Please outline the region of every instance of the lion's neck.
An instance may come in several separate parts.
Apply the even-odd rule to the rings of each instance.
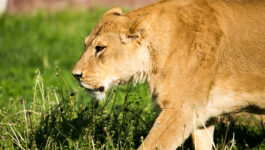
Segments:
[[[152,95],[152,99],[155,100],[157,100],[160,87],[163,86],[162,80],[161,80],[163,77],[163,69],[166,64],[167,59],[169,54],[169,50],[163,46],[156,44],[160,42],[153,42],[157,39],[153,39],[151,38],[148,46],[149,56],[149,69],[147,72],[147,78],[146,78],[148,85],[149,89],[149,93]]]
[[[146,77],[149,87],[150,94],[156,99],[162,95],[160,91],[164,87],[166,83],[162,82],[167,78],[172,78],[173,75],[168,75],[171,73],[165,70],[169,65],[173,66],[169,68],[175,69],[174,63],[176,59],[175,52],[177,47],[180,49],[185,49],[187,45],[186,46],[187,41],[183,40],[186,36],[186,32],[177,30],[179,20],[177,16],[167,15],[165,14],[173,14],[177,15],[177,8],[182,5],[186,5],[190,2],[185,2],[177,3],[173,1],[162,1],[136,10],[126,14],[129,18],[136,19],[142,16],[152,15],[151,20],[148,20],[148,26],[146,34],[144,38],[147,43],[147,48],[149,53],[149,57],[148,66],[145,74],[147,75]],[[163,10],[163,13],[160,11]],[[165,3],[171,3],[169,4]]]

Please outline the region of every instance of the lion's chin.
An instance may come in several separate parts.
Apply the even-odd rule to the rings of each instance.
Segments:
[[[86,89],[86,91],[92,95],[92,96],[98,100],[100,100],[100,101],[105,99],[106,95],[105,92],[95,91],[89,90],[91,89]]]
[[[94,92],[94,94],[97,100],[104,100],[106,96],[105,92]]]

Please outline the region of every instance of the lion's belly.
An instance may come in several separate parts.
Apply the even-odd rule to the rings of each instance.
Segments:
[[[242,111],[260,114],[265,114],[265,92],[239,92],[228,90],[224,88],[217,87],[212,90],[206,109],[206,113],[208,113],[210,117],[215,117],[224,114],[242,112]]]

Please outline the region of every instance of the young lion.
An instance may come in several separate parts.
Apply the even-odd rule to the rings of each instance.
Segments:
[[[211,149],[213,130],[212,124],[209,120],[220,115],[245,111],[255,113],[265,114],[265,1],[225,0],[164,0],[124,14],[120,8],[113,8],[106,12],[100,21],[85,40],[85,51],[73,69],[72,73],[82,86],[94,92],[99,98],[104,97],[104,93],[111,87],[130,81],[136,82],[140,80],[147,80],[150,93],[162,111],[151,130],[139,149],[151,150],[156,148],[165,150],[174,149],[182,144],[185,139],[196,129],[197,134],[193,133],[195,148],[204,150]],[[209,131],[202,128],[205,123]]]

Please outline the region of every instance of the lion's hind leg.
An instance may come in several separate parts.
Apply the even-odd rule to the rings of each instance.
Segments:
[[[213,145],[214,143],[213,139],[214,131],[214,125],[210,125],[212,126],[209,126],[205,128],[204,127],[202,128],[197,128],[195,133],[194,131],[192,134],[192,136],[193,142],[196,150],[212,150]]]

